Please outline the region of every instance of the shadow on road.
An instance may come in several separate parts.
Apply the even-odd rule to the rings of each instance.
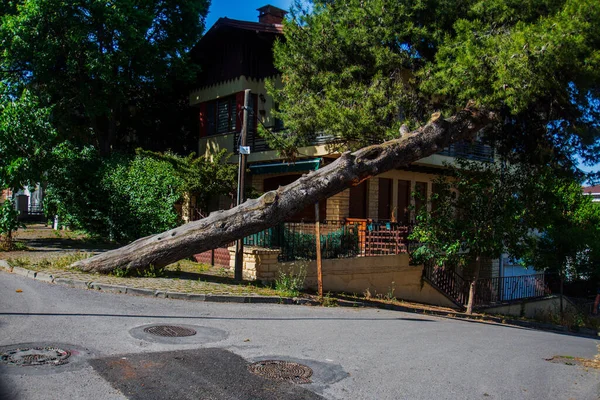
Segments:
[[[230,317],[208,316],[176,316],[154,315],[141,315],[119,314],[89,313],[36,313],[14,312],[0,312],[0,316],[27,316],[72,317],[94,317],[129,318],[144,318],[167,319],[196,319],[219,320],[237,320],[260,321],[294,321],[298,320],[315,321],[320,320],[327,321],[331,320],[340,321],[397,321],[401,320],[415,322],[437,322],[436,320],[413,318],[405,318],[401,317],[395,318],[358,318],[312,317],[291,317],[287,318],[281,317]]]

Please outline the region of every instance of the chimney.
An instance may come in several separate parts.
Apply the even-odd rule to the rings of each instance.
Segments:
[[[275,7],[271,5],[266,5],[256,10],[259,11],[259,16],[258,18],[260,23],[269,24],[281,24],[284,18],[287,13],[285,10]]]

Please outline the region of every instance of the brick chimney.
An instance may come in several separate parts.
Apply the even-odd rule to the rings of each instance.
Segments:
[[[260,23],[269,24],[281,24],[287,12],[284,10],[271,5],[266,5],[256,10],[259,11],[259,16],[258,18]]]

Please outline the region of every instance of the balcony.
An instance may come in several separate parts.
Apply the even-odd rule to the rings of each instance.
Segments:
[[[447,156],[465,158],[471,160],[485,162],[494,162],[494,152],[492,147],[478,142],[472,143],[460,142],[451,145],[437,154]]]

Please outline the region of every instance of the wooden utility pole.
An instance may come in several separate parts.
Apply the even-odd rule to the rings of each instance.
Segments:
[[[320,228],[320,224],[319,219],[320,221],[319,210],[319,201],[315,205],[315,218],[316,248],[316,255],[317,271],[318,289],[318,293],[319,297],[323,298],[323,291],[322,268],[321,251]]]
[[[238,150],[239,152],[238,180],[237,197],[237,207],[244,202],[245,175],[246,167],[246,160],[248,152],[246,146],[247,140],[248,122],[250,94],[250,89],[246,89],[244,97],[243,120],[240,142]],[[243,281],[243,238],[236,241],[235,263],[234,272],[234,279],[237,281]]]

